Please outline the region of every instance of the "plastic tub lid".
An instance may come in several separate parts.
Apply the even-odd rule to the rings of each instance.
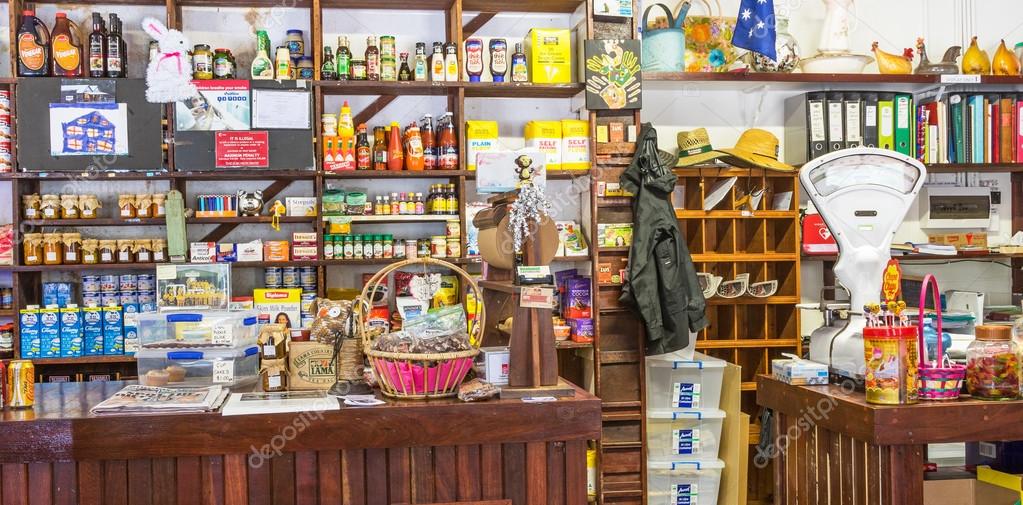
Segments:
[[[166,322],[170,323],[187,322],[203,322],[203,315],[198,313],[173,313],[166,315]]]
[[[660,409],[648,409],[647,416],[650,419],[666,419],[670,420],[687,419],[694,419],[698,420],[709,419],[722,419],[726,417],[726,413],[722,410],[718,409],[694,409],[682,410]]]
[[[719,459],[711,459],[709,460],[685,460],[663,461],[655,461],[647,460],[648,469],[665,470],[701,470],[724,469],[725,463]]]
[[[172,349],[162,348],[143,348],[138,351],[135,356],[138,359],[164,359],[197,360],[203,359],[207,360],[222,359],[237,359],[258,354],[258,346],[246,346],[248,347],[226,348],[197,347],[187,348],[176,348]]]

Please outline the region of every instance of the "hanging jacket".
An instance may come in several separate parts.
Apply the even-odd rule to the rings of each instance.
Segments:
[[[655,129],[647,123],[642,125],[635,156],[620,180],[622,187],[635,195],[632,203],[633,217],[633,237],[628,266],[628,274],[620,300],[640,314],[647,330],[647,355],[655,355],[676,351],[690,344],[690,332],[696,332],[708,326],[705,312],[706,302],[699,284],[692,259],[680,231],[674,209],[669,199],[677,179],[669,166],[658,158]]]

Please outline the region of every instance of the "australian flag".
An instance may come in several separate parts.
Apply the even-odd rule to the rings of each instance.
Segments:
[[[774,0],[741,0],[732,40],[733,46],[743,48],[766,56],[772,60],[776,60],[776,52],[775,48],[776,38]]]

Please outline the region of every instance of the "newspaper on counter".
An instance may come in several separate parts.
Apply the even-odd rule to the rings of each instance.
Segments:
[[[230,392],[221,386],[215,386],[196,388],[175,388],[129,385],[91,409],[92,414],[159,413],[163,414],[174,413],[197,413],[215,411],[221,406]]]

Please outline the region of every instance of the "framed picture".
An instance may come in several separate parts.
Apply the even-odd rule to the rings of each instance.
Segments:
[[[631,39],[608,39],[606,40],[586,40],[584,44],[586,96],[586,108],[592,110],[611,110],[638,109],[642,107],[641,44],[639,40]]]

